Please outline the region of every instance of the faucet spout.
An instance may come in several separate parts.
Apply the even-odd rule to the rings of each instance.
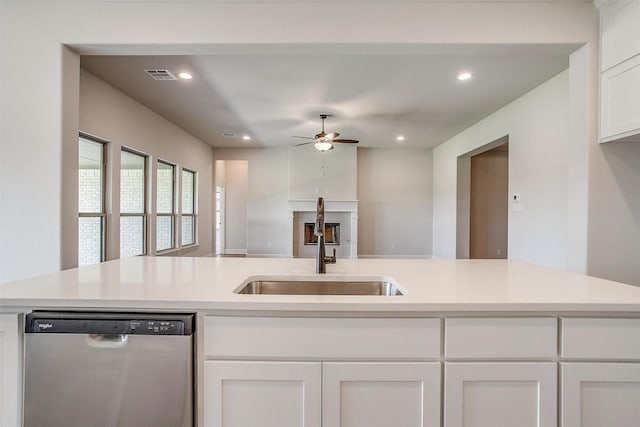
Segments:
[[[317,207],[315,228],[314,233],[317,238],[316,272],[318,274],[322,274],[326,273],[326,263],[336,263],[336,251],[334,247],[333,252],[333,256],[327,257],[325,249],[324,224],[324,201],[322,197],[318,198]]]

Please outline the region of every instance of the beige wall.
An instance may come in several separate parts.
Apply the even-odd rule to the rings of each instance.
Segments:
[[[107,243],[107,259],[119,258],[119,213],[120,205],[119,188],[120,148],[125,147],[139,151],[149,156],[149,176],[154,177],[158,158],[174,163],[180,168],[185,168],[197,172],[198,246],[170,253],[173,256],[182,255],[199,256],[213,253],[212,208],[214,191],[213,184],[212,148],[87,71],[81,69],[79,97],[80,113],[79,118],[80,130],[108,141],[108,177],[107,229],[109,233]],[[77,219],[76,226],[63,235],[63,244],[67,247],[77,247]],[[63,172],[77,181],[77,148],[75,160]],[[150,178],[148,206],[155,207],[155,193],[154,180]],[[155,222],[154,209],[150,209],[150,229],[154,230]],[[155,253],[154,232],[149,243],[149,254]]]
[[[381,149],[359,148],[358,153],[358,247],[359,257],[394,257],[403,258],[412,257],[427,258],[431,257],[432,234],[432,149]]]
[[[522,212],[509,211],[509,231],[508,244],[509,258],[527,261],[567,270],[568,232],[569,223],[568,208],[574,195],[569,192],[568,171],[572,160],[568,154],[568,143],[570,131],[569,83],[569,72],[565,71],[443,144],[434,149],[434,257],[456,258],[458,158],[508,135],[509,147],[509,194],[517,193],[521,195],[524,208]]]
[[[589,233],[588,274],[622,282],[640,285],[640,142],[611,142],[592,146],[590,164]]]
[[[224,181],[218,184],[224,186],[224,208],[227,215],[224,216],[223,224],[224,228],[224,246],[223,253],[228,254],[247,254],[247,248],[248,227],[247,220],[248,184],[248,161],[244,160],[230,160],[222,162],[216,161],[216,167],[224,164]]]

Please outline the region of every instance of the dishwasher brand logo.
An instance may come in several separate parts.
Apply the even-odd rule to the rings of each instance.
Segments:
[[[46,330],[53,327],[54,326],[50,323],[39,323],[38,326],[40,330]]]

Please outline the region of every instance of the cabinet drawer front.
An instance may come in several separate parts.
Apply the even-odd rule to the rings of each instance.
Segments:
[[[205,318],[205,356],[215,358],[232,358],[275,359],[286,358],[341,359],[431,359],[440,357],[441,319],[335,318],[235,317],[210,316]]]
[[[450,358],[473,358],[477,359],[492,358],[506,358],[525,359],[552,358],[557,356],[557,320],[553,318],[446,318],[445,323],[445,357]]]
[[[640,359],[640,319],[614,319],[592,318],[562,318],[561,353],[562,358],[591,359],[610,359],[615,360]]]

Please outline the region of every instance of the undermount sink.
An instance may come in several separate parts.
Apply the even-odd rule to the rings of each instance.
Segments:
[[[319,280],[297,279],[260,279],[258,280],[251,280],[239,287],[234,292],[240,294],[300,295],[355,295],[400,296],[404,294],[395,284],[388,280]]]

